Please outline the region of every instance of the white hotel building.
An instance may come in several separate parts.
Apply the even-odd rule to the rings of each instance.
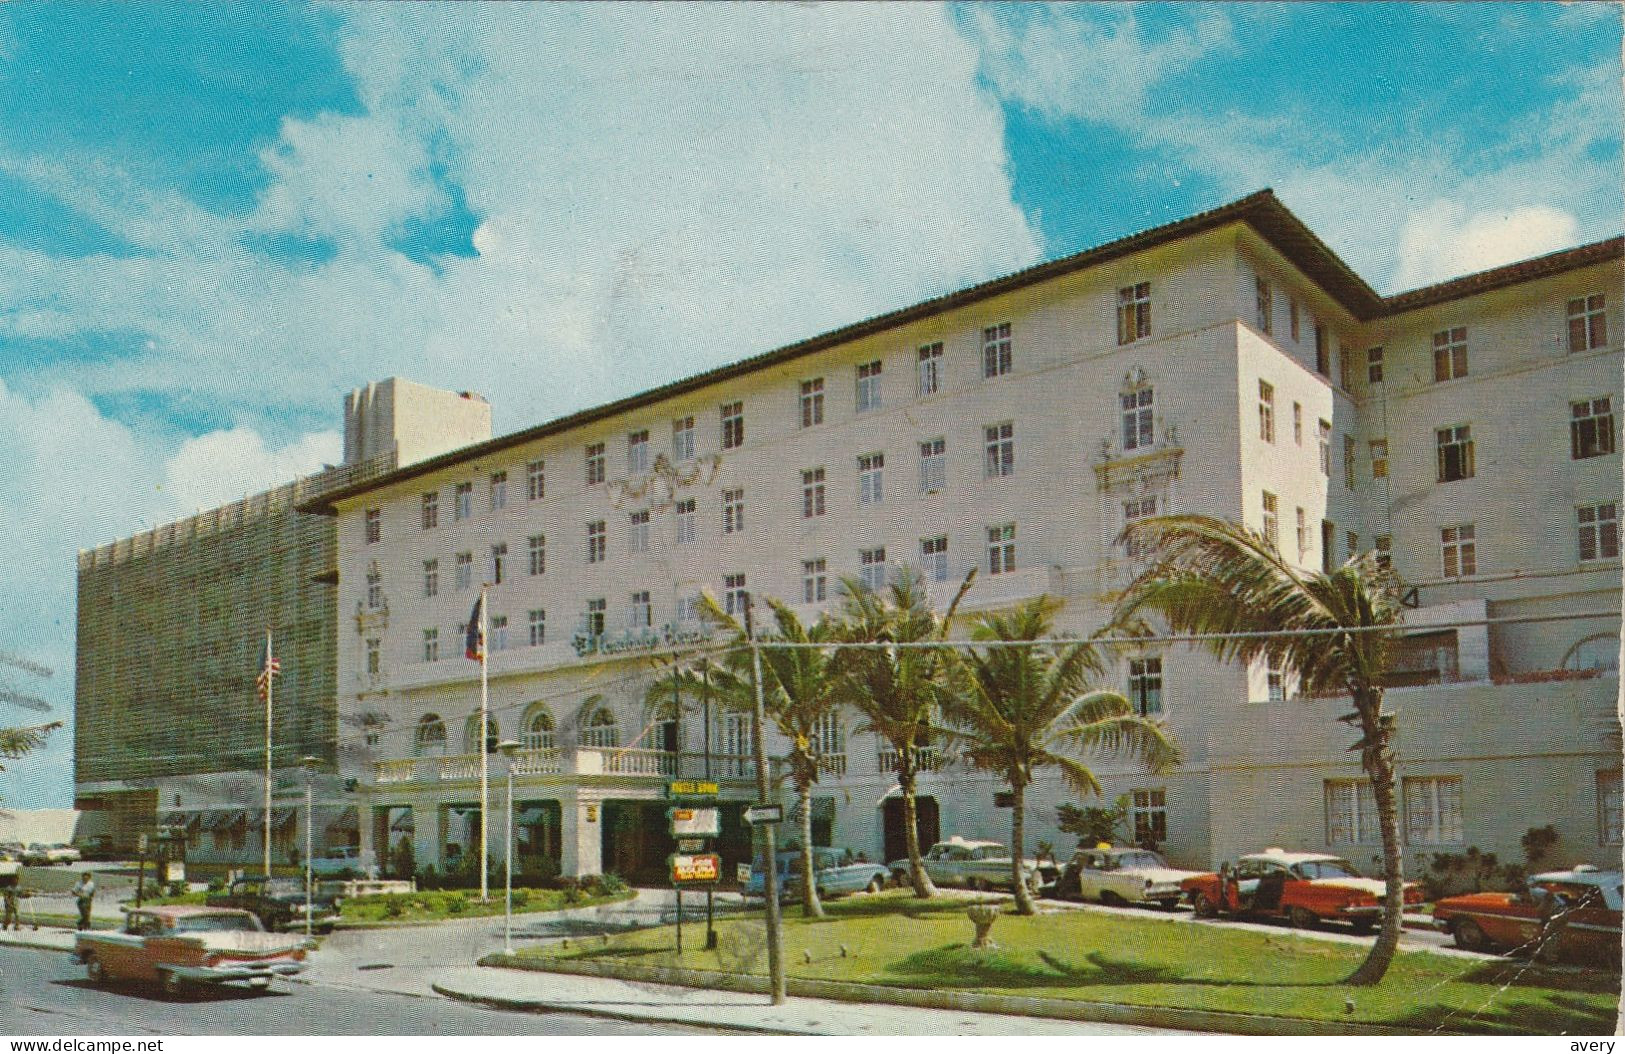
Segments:
[[[1526,829],[1555,824],[1562,862],[1617,859],[1620,841],[1619,610],[1621,239],[1616,238],[1385,299],[1376,294],[1267,191],[1209,212],[589,410],[410,465],[306,505],[338,517],[339,733],[365,744],[358,780],[363,850],[379,856],[410,833],[418,864],[441,867],[477,843],[479,664],[465,659],[460,631],[483,581],[490,582],[492,735],[523,742],[516,776],[520,867],[658,878],[668,852],[662,798],[668,778],[701,774],[705,745],[698,699],[674,722],[643,703],[670,639],[699,632],[692,604],[702,589],[731,604],[742,592],[785,598],[810,617],[833,606],[841,576],[880,580],[904,563],[926,570],[944,603],[968,569],[981,569],[964,610],[981,612],[1047,593],[1063,602],[1058,628],[1082,636],[1101,626],[1134,566],[1112,541],[1129,517],[1195,511],[1234,519],[1278,537],[1281,550],[1312,568],[1368,548],[1387,554],[1415,601],[1389,701],[1400,720],[1403,825],[1413,872],[1426,854],[1475,846],[1515,862]],[[1224,665],[1181,645],[1124,657],[1108,680],[1166,723],[1186,754],[1180,769],[1156,777],[1109,761],[1097,765],[1108,799],[1130,793],[1133,825],[1179,863],[1203,866],[1264,844],[1333,849],[1368,867],[1380,845],[1340,700],[1302,699],[1272,671]],[[845,714],[822,737],[832,770],[816,789],[815,838],[886,860],[901,853],[900,811],[884,748]],[[1008,837],[1009,813],[994,806],[995,780],[948,757],[921,781],[923,836]],[[712,763],[730,803],[755,798],[740,719],[711,714]],[[1056,779],[1028,792],[1030,838],[1061,842],[1054,806],[1072,798]],[[742,860],[749,841],[735,808],[727,810],[724,855]],[[493,832],[502,829],[501,758],[491,759]]]

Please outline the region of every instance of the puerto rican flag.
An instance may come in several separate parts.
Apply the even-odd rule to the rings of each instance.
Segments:
[[[466,627],[465,642],[465,657],[471,660],[484,661],[485,655],[484,611],[485,596],[483,590],[473,608]]]

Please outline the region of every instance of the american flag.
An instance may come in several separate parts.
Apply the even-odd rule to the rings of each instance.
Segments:
[[[268,698],[273,678],[280,674],[280,661],[273,655],[270,641],[268,637],[265,663],[256,680],[259,698],[263,701]]]

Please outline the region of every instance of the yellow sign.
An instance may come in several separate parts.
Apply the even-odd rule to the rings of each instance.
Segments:
[[[707,781],[683,780],[671,782],[668,787],[668,796],[714,796],[720,793],[719,783]]]
[[[720,857],[715,854],[698,854],[694,855],[675,855],[671,858],[672,878],[673,883],[698,882],[718,882],[720,875]]]

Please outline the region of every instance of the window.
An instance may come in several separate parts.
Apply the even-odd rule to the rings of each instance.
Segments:
[[[1604,845],[1619,845],[1622,840],[1622,782],[1620,769],[1598,771],[1596,778],[1599,840]]]
[[[1138,714],[1142,716],[1159,716],[1162,712],[1162,663],[1159,656],[1129,660],[1128,696]]]
[[[1321,566],[1324,573],[1330,574],[1334,568],[1335,560],[1335,525],[1332,521],[1322,519],[1321,524]]]
[[[1579,560],[1584,561],[1619,558],[1617,504],[1612,502],[1577,508]]]
[[[1135,285],[1119,288],[1118,295],[1117,324],[1119,346],[1150,336],[1150,302],[1148,282],[1142,282]]]
[[[629,514],[628,521],[628,552],[633,553],[644,553],[648,551],[650,539],[649,527],[650,521],[650,514],[648,510],[640,510]]]
[[[606,749],[615,748],[620,745],[620,740],[617,720],[607,708],[599,707],[588,719],[580,734],[580,745],[590,748]]]
[[[717,732],[717,754],[736,763],[748,758],[752,755],[751,732],[751,719],[748,715],[735,713],[724,713]]]
[[[743,618],[746,609],[748,596],[746,574],[731,574],[724,577],[723,609],[727,615]]]
[[[681,624],[689,624],[699,622],[701,618],[700,596],[696,594],[688,594],[677,597],[675,607],[675,617],[677,622]]]
[[[546,614],[545,609],[531,609],[528,613],[528,638],[530,646],[539,646],[545,644],[546,638]]]
[[[674,419],[672,424],[673,438],[672,446],[674,459],[680,462],[693,459],[695,455],[695,424],[694,417],[690,415]]]
[[[375,508],[366,510],[364,515],[365,533],[366,544],[378,543],[381,538],[381,510]]]
[[[606,525],[604,520],[591,521],[587,526],[587,550],[586,559],[589,564],[604,562],[607,556],[606,535]]]
[[[629,475],[645,473],[649,470],[650,459],[649,454],[649,432],[645,430],[640,430],[629,433],[627,443],[628,453],[627,457],[628,471]]]
[[[857,366],[856,392],[856,410],[860,413],[879,409],[881,405],[881,389],[882,363],[878,360],[868,363]]]
[[[375,563],[366,571],[366,603],[368,609],[376,611],[383,607],[383,597],[381,585],[381,573]]]
[[[1267,491],[1262,493],[1263,521],[1263,533],[1270,546],[1278,549],[1278,505],[1277,496]]]
[[[535,460],[528,463],[526,468],[527,478],[527,499],[532,501],[539,500],[545,497],[545,462],[541,460]]]
[[[506,615],[491,615],[490,620],[490,630],[491,638],[490,651],[501,651],[508,649],[508,620]]]
[[[1343,438],[1343,467],[1345,488],[1351,490],[1356,487],[1356,442],[1352,436],[1345,434]]]
[[[1562,668],[1569,670],[1589,670],[1618,671],[1620,655],[1620,639],[1618,635],[1604,633],[1585,638],[1573,646],[1563,660]]]
[[[1329,334],[1325,325],[1318,322],[1314,325],[1316,371],[1327,378],[1331,376],[1331,351]]]
[[[466,590],[472,587],[472,552],[465,552],[456,554],[455,575],[455,582],[457,590]]]
[[[604,635],[606,627],[607,601],[602,598],[588,599],[584,624],[584,629],[587,635],[594,638],[598,638]]]
[[[822,377],[800,382],[800,427],[806,428],[821,424],[824,420],[824,382]]]
[[[504,471],[491,474],[488,480],[488,490],[489,506],[492,512],[496,512],[505,509],[507,502],[507,473]]]
[[[438,560],[423,561],[423,596],[428,597],[438,596]]]
[[[985,328],[983,332],[983,364],[984,378],[993,378],[1009,374],[1013,367],[1013,353],[1012,328],[1010,323],[1007,322]]]
[[[922,491],[926,493],[934,493],[945,488],[946,480],[945,438],[937,438],[919,443],[920,461],[920,483]]]
[[[865,587],[872,591],[878,592],[886,586],[886,550],[882,547],[860,551],[860,580]]]
[[[994,575],[1013,572],[1016,568],[1015,555],[1015,525],[1011,523],[987,528],[988,563],[989,573]]]
[[[1131,794],[1131,811],[1135,842],[1140,845],[1154,844],[1160,845],[1167,840],[1166,790],[1160,789],[1134,789]]]
[[[846,754],[846,746],[844,733],[839,714],[833,710],[825,710],[818,717],[814,724],[812,744],[817,755],[827,757]]]
[[[1266,335],[1273,333],[1273,310],[1272,291],[1270,285],[1264,277],[1256,277],[1255,283],[1256,319],[1259,330]]]
[[[1340,347],[1338,364],[1339,368],[1339,386],[1346,390],[1352,390],[1354,384],[1355,366],[1353,358],[1348,349]]]
[[[1377,535],[1374,539],[1374,550],[1378,566],[1384,568],[1392,568],[1392,563],[1391,553],[1392,549],[1391,535]]]
[[[923,397],[940,392],[942,384],[942,371],[943,345],[940,341],[930,344],[921,346],[918,350],[917,378],[918,384],[918,394]]]
[[[1359,551],[1359,544],[1358,533],[1351,531],[1346,531],[1346,554],[1348,558],[1353,558]]]
[[[545,535],[532,535],[527,538],[528,560],[528,570],[530,575],[537,576],[546,574],[546,542]]]
[[[1614,425],[1610,398],[1604,397],[1571,403],[1571,459],[1583,459],[1596,456],[1613,454],[1615,450]]]
[[[1329,845],[1380,841],[1380,830],[1373,789],[1368,779],[1352,780],[1326,780],[1325,785],[1327,841]]]
[[[719,411],[721,423],[721,445],[724,450],[734,449],[744,446],[744,428],[743,405],[739,400],[721,406]]]
[[[1310,538],[1305,509],[1301,507],[1296,507],[1296,534],[1298,551],[1300,560],[1305,558],[1310,548]]]
[[[1582,352],[1602,348],[1607,344],[1606,328],[1605,297],[1601,293],[1569,300],[1567,306],[1568,349],[1570,353]]]
[[[471,518],[472,482],[465,482],[456,484],[454,494],[454,519],[459,521]]]
[[[439,658],[439,649],[438,628],[426,628],[422,630],[423,652],[423,662],[436,662]]]
[[[1331,469],[1331,438],[1332,430],[1329,422],[1322,420],[1318,422],[1317,436],[1320,471],[1324,475],[1329,476]]]
[[[555,724],[552,714],[546,709],[545,704],[538,703],[526,717],[520,739],[522,748],[526,750],[555,750],[557,743]]]
[[[1466,332],[1465,326],[1436,332],[1433,337],[1434,372],[1436,383],[1467,376],[1467,355]]]
[[[948,540],[946,534],[934,537],[922,539],[920,543],[922,563],[926,576],[933,581],[946,581],[948,577]]]
[[[432,491],[421,494],[421,515],[422,529],[427,530],[435,528],[438,523],[438,505],[439,491]]]
[[[678,546],[694,542],[696,535],[697,509],[697,499],[687,499],[676,503],[674,507],[675,533],[675,541]]]
[[[1440,482],[1456,481],[1473,477],[1474,471],[1473,444],[1469,425],[1464,425],[1437,430],[1436,437],[1438,460],[1438,477]]]
[[[825,515],[826,510],[825,499],[825,470],[821,468],[802,471],[803,508],[802,513],[804,520]]]
[[[884,455],[879,453],[858,457],[859,504],[874,504],[883,501],[883,479]]]
[[[1476,574],[1475,525],[1468,524],[1441,528],[1441,537],[1443,576],[1447,578],[1466,577]]]
[[[633,630],[648,628],[652,625],[652,606],[649,591],[637,591],[630,594],[628,613],[628,627]]]
[[[985,474],[988,478],[1013,476],[1014,445],[1013,440],[1013,422],[1006,422],[985,428]]]
[[[1388,472],[1388,444],[1386,440],[1373,440],[1368,443],[1371,463],[1371,476],[1373,480],[1387,478]]]
[[[1125,527],[1138,520],[1157,516],[1157,496],[1147,495],[1140,498],[1128,499],[1123,502],[1123,522]],[[1137,559],[1144,554],[1144,543],[1131,538],[1126,544],[1126,554],[1131,559]]]
[[[1372,347],[1366,353],[1368,384],[1378,384],[1383,382],[1384,347]]]
[[[1408,777],[1403,780],[1405,835],[1407,844],[1450,845],[1463,842],[1461,803],[1461,782],[1459,777]]]
[[[445,753],[446,734],[444,725],[438,715],[430,713],[421,717],[414,729],[414,754]]]
[[[1273,443],[1275,438],[1274,417],[1273,386],[1267,382],[1260,380],[1259,385],[1259,402],[1258,407],[1260,436],[1262,441]]]
[[[490,552],[491,584],[500,585],[503,579],[508,548],[506,542],[491,545]]]
[[[605,444],[601,442],[587,445],[584,456],[586,484],[591,485],[603,483],[606,475]]]
[[[740,533],[744,528],[744,515],[743,488],[725,489],[722,494],[722,529],[724,534]]]
[[[1122,423],[1122,445],[1125,452],[1150,447],[1153,442],[1154,389],[1148,386],[1120,393],[1120,404]]]
[[[381,675],[381,640],[377,638],[367,638],[365,642],[365,651],[366,671],[369,677],[376,678]]]
[[[827,585],[826,561],[822,559],[802,561],[803,602],[807,604],[822,603],[826,600]]]
[[[1294,441],[1296,445],[1302,446],[1302,408],[1300,403],[1293,401],[1293,425]]]

